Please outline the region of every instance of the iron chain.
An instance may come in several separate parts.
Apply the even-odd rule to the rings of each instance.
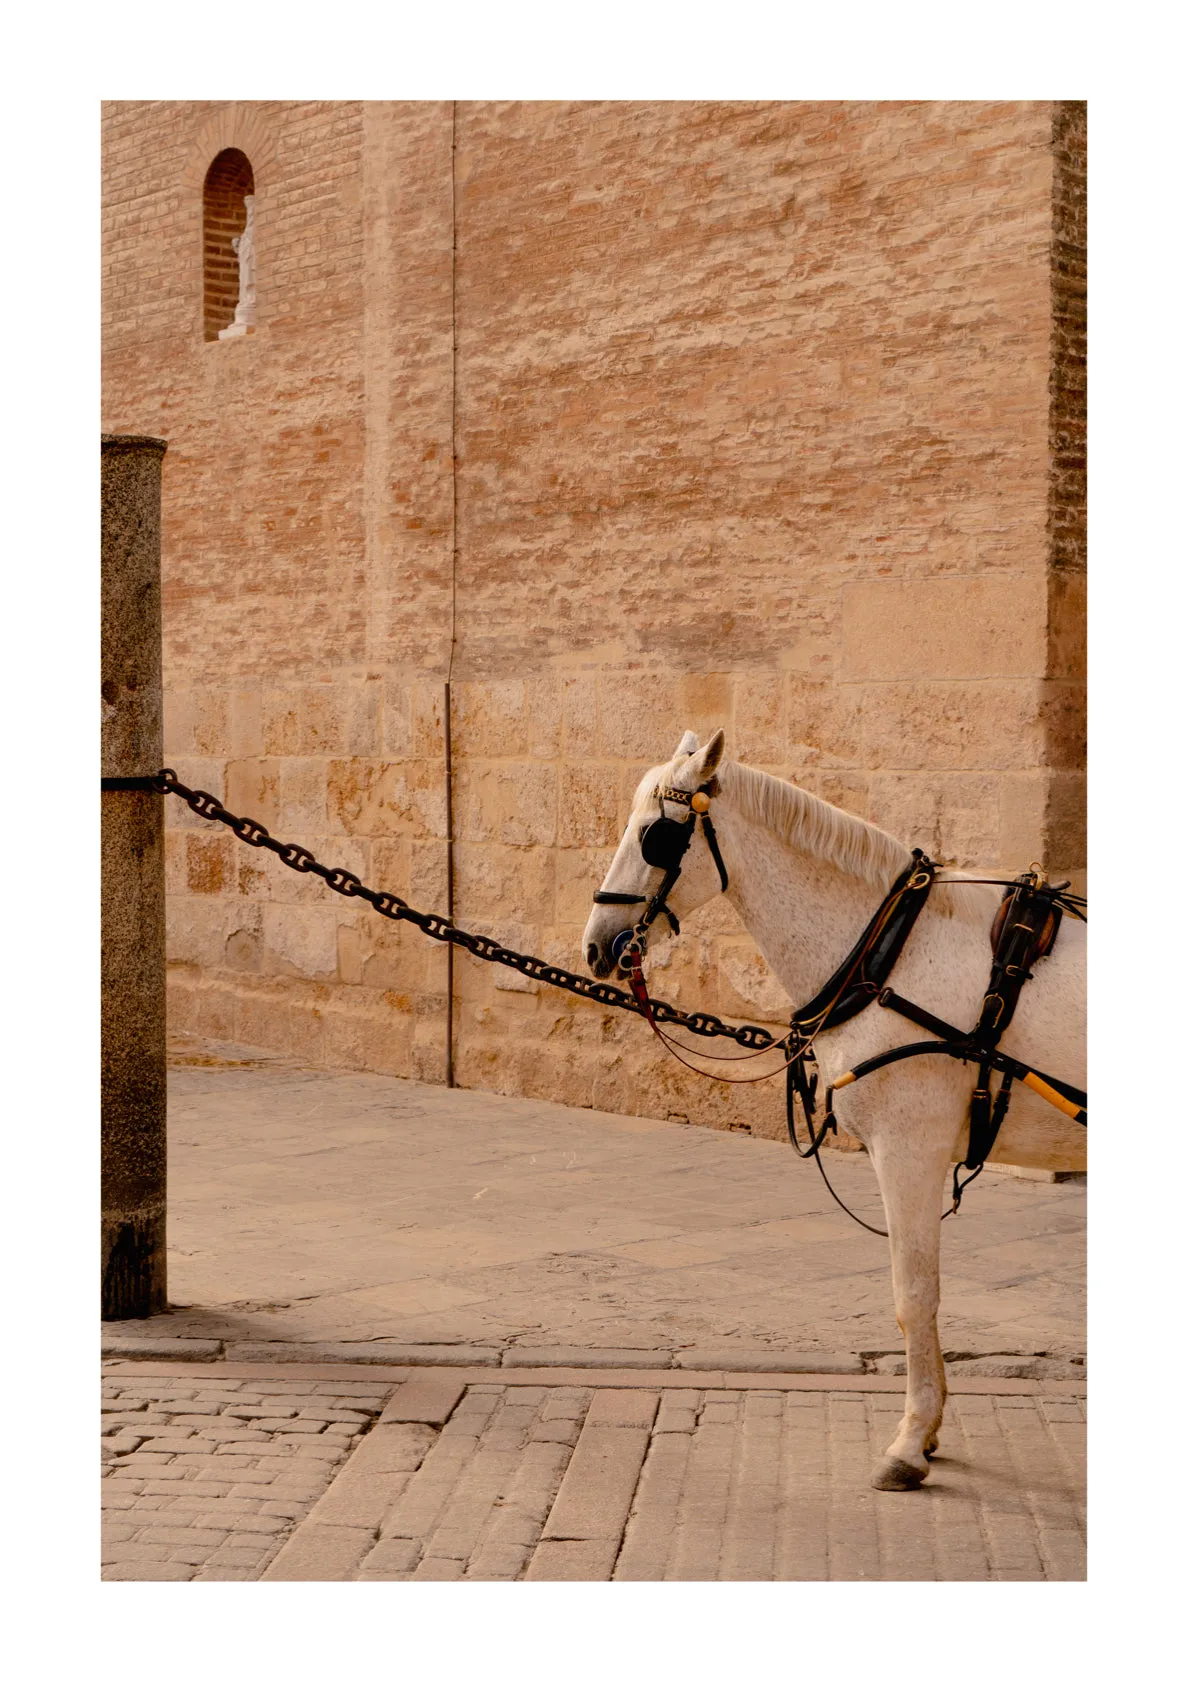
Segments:
[[[214,795],[184,786],[173,770],[166,768],[154,776],[135,780],[137,786],[179,796],[201,818],[228,826],[236,836],[250,846],[267,848],[294,871],[317,874],[332,890],[346,897],[363,899],[381,915],[395,921],[408,921],[432,938],[460,947],[479,959],[512,968],[526,976],[603,1005],[642,1015],[643,1010],[632,994],[610,984],[576,975],[541,959],[506,948],[493,939],[465,931],[443,916],[417,911],[397,895],[368,888],[352,871],[322,865],[306,847],[277,840],[261,822],[231,813]],[[677,1026],[702,1037],[730,1039],[745,1047],[763,1051],[776,1043],[776,1036],[756,1024],[731,1025],[711,1014],[699,1011],[687,1013],[664,1001],[653,999],[649,1004],[656,1022]],[[118,779],[122,783],[132,783],[134,779]]]

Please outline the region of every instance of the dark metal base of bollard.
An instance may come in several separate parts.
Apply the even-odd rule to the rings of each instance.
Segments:
[[[109,1321],[146,1317],[165,1312],[168,1306],[166,1282],[166,1218],[163,1206],[159,1211],[137,1211],[130,1215],[104,1215],[102,1231],[102,1320]]]

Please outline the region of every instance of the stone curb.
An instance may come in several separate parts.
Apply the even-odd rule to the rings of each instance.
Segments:
[[[223,1354],[225,1344],[220,1340],[213,1340],[161,1337],[123,1337],[103,1335],[101,1339],[101,1359],[114,1358],[133,1360],[157,1360],[168,1359],[214,1361]]]
[[[907,1368],[902,1353],[798,1352],[721,1348],[663,1349],[584,1348],[576,1346],[523,1346],[417,1345],[378,1342],[356,1343],[234,1342],[176,1337],[102,1336],[101,1359],[146,1360],[345,1365],[394,1368],[421,1367],[491,1368],[500,1370],[597,1369],[663,1371],[859,1375],[870,1373],[902,1377]],[[1084,1364],[1035,1355],[1000,1353],[945,1361],[947,1378],[1062,1379],[1085,1384],[1088,1372]]]
[[[955,1377],[1002,1379],[1053,1379],[1087,1383],[1088,1373],[1085,1365],[1053,1358],[1000,1355],[970,1358],[945,1362],[946,1379],[951,1382]],[[870,1369],[877,1373],[902,1377],[906,1375],[906,1361],[904,1355],[888,1355],[875,1360]]]
[[[346,1363],[358,1365],[439,1367],[444,1366],[499,1366],[500,1348],[486,1346],[444,1345],[414,1345],[374,1342],[350,1344],[271,1342],[243,1342],[225,1344],[226,1358],[246,1362],[303,1362]]]
[[[688,1390],[693,1383],[689,1369],[512,1368],[493,1371],[490,1367],[450,1368],[449,1377],[464,1385],[524,1385],[589,1389],[642,1387]],[[762,1373],[723,1369],[696,1370],[696,1389],[772,1389],[903,1394],[903,1379],[888,1374]],[[949,1393],[979,1395],[1035,1395],[1060,1398],[1085,1396],[1086,1380],[963,1377],[949,1370]],[[227,1362],[216,1370],[227,1378],[271,1377],[326,1381],[326,1364]],[[104,1370],[111,1375],[125,1371],[154,1376],[210,1376],[210,1363],[154,1362],[111,1362]],[[376,1379],[375,1365],[354,1367],[344,1364],[334,1368],[335,1378],[359,1380]],[[383,1373],[395,1386],[427,1371],[423,1368],[389,1368]]]
[[[862,1375],[866,1369],[860,1356],[854,1354],[755,1352],[735,1351],[720,1348],[707,1350],[683,1350],[676,1353],[673,1364],[678,1369],[700,1371],[704,1369],[780,1373],[813,1373],[847,1375]]]
[[[657,1370],[667,1369],[672,1363],[672,1352],[662,1349],[584,1348],[576,1346],[555,1346],[529,1347],[516,1345],[505,1350],[501,1364],[502,1368],[547,1367],[618,1368]]]

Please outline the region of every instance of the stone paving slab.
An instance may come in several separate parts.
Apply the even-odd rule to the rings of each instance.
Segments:
[[[407,1369],[353,1376],[270,1366],[152,1370],[141,1362],[110,1363],[104,1374],[104,1577],[109,1580],[506,1581],[1082,1580],[1085,1574],[1084,1403],[1068,1384],[971,1378],[951,1397],[932,1474],[922,1491],[880,1495],[867,1486],[871,1465],[893,1433],[903,1402],[887,1376],[681,1374],[607,1371]]]
[[[170,1315],[106,1329],[123,1353],[137,1338],[175,1335],[283,1361],[302,1343],[314,1357],[465,1363],[565,1358],[669,1365],[686,1351],[735,1351],[731,1364],[815,1356],[873,1360],[900,1354],[885,1241],[857,1229],[829,1199],[816,1173],[779,1141],[371,1075],[309,1069],[247,1048],[218,1047],[170,1073]],[[971,1357],[1084,1358],[1084,1186],[983,1175],[943,1234],[942,1345]],[[881,1201],[865,1156],[830,1153],[830,1177],[859,1213],[878,1218]]]

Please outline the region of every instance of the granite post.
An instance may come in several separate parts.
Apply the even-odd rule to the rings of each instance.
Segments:
[[[152,791],[119,789],[102,792],[102,1037],[101,1058],[102,1316],[105,1321],[144,1317],[166,1310],[166,1117],[163,797]],[[102,436],[102,777],[140,777],[160,771],[163,755],[160,554],[161,465],[166,442],[150,437]]]

